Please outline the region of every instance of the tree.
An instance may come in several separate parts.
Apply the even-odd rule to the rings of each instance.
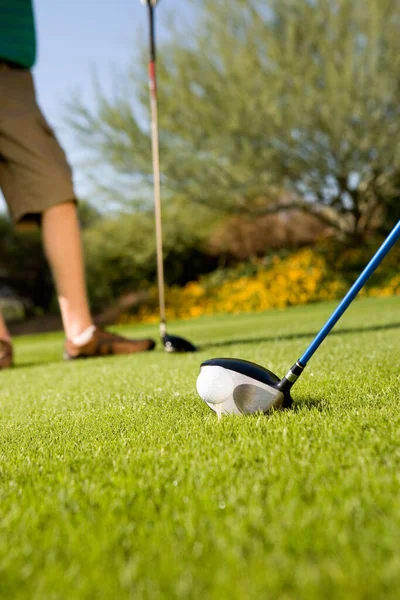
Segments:
[[[321,220],[344,234],[363,236],[370,229],[379,226],[384,229],[400,216],[400,106],[398,101],[400,88],[400,0],[206,0],[192,0],[196,16],[183,34],[172,35],[172,41],[164,43],[159,53],[160,137],[164,193],[171,199],[178,197],[190,205],[201,204],[221,212],[255,215],[298,209],[318,215]],[[91,111],[76,99],[69,107],[69,121],[83,146],[93,154],[96,167],[107,165],[113,170],[110,187],[115,201],[117,187],[122,188],[121,198],[132,200],[132,188],[138,189],[137,204],[151,184],[151,165],[148,120],[139,119],[138,114],[148,114],[144,56],[139,70],[121,76],[114,98],[108,98],[97,88],[97,107]]]
[[[85,251],[87,281],[92,310],[99,311],[112,304],[120,297],[129,292],[146,290],[156,277],[156,266],[154,224],[153,215],[148,211],[132,214],[123,214],[99,220],[84,232],[83,236]],[[174,206],[165,208],[163,221],[164,231],[165,283],[182,285],[204,273],[214,270],[218,265],[218,259],[204,248],[205,233],[200,226],[196,229],[186,226],[188,215],[177,215]]]

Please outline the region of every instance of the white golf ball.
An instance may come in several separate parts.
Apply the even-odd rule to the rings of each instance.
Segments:
[[[234,383],[232,375],[227,369],[219,366],[210,366],[212,365],[202,367],[197,380],[197,391],[200,397],[206,402],[212,404],[220,404],[232,396],[234,388]]]

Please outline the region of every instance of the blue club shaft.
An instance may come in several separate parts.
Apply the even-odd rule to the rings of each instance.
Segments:
[[[316,351],[338,321],[359,292],[374,272],[384,258],[400,237],[400,220],[385,241],[368,264],[336,309],[304,353],[299,360],[300,365],[304,367]]]

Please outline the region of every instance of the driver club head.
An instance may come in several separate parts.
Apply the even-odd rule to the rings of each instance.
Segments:
[[[289,389],[281,390],[279,386],[281,380],[274,373],[255,363],[243,360],[231,358],[219,358],[208,360],[202,363],[197,381],[197,389],[198,393],[211,409],[215,411],[220,419],[221,414],[251,414],[259,412],[266,413],[271,409],[286,408],[291,406],[292,402]]]
[[[196,352],[197,348],[190,342],[182,337],[165,334],[161,337],[166,352],[173,353],[185,353]]]

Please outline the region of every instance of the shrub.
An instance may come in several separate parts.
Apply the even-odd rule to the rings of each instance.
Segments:
[[[354,265],[359,263],[362,257],[365,267],[367,250],[344,250],[340,261],[337,256],[337,249],[315,251],[309,248],[284,256],[274,257],[268,261],[257,261],[250,264],[250,273],[245,274],[246,266],[242,265],[234,269],[217,272],[202,278],[197,282],[190,282],[182,288],[174,286],[167,289],[167,319],[184,319],[197,317],[201,315],[220,313],[256,312],[272,308],[283,308],[295,305],[340,298],[360,273],[361,267],[353,277]],[[391,268],[398,263],[400,256],[400,249],[391,254],[385,269],[381,269],[373,279],[371,284],[362,290],[362,295],[381,296],[400,294],[400,275]],[[158,321],[157,291],[153,288],[151,299],[137,310],[136,315],[123,315],[120,322],[138,321]]]
[[[152,211],[111,217],[98,222],[84,232],[85,257],[89,295],[93,309],[99,311],[125,293],[150,287],[156,280],[156,249],[154,225],[154,217]],[[163,241],[165,277],[167,283],[182,285],[204,273],[216,268],[218,259],[207,254],[203,249],[203,234],[201,228],[197,230],[193,227],[185,227],[179,219],[165,211],[163,218]]]

